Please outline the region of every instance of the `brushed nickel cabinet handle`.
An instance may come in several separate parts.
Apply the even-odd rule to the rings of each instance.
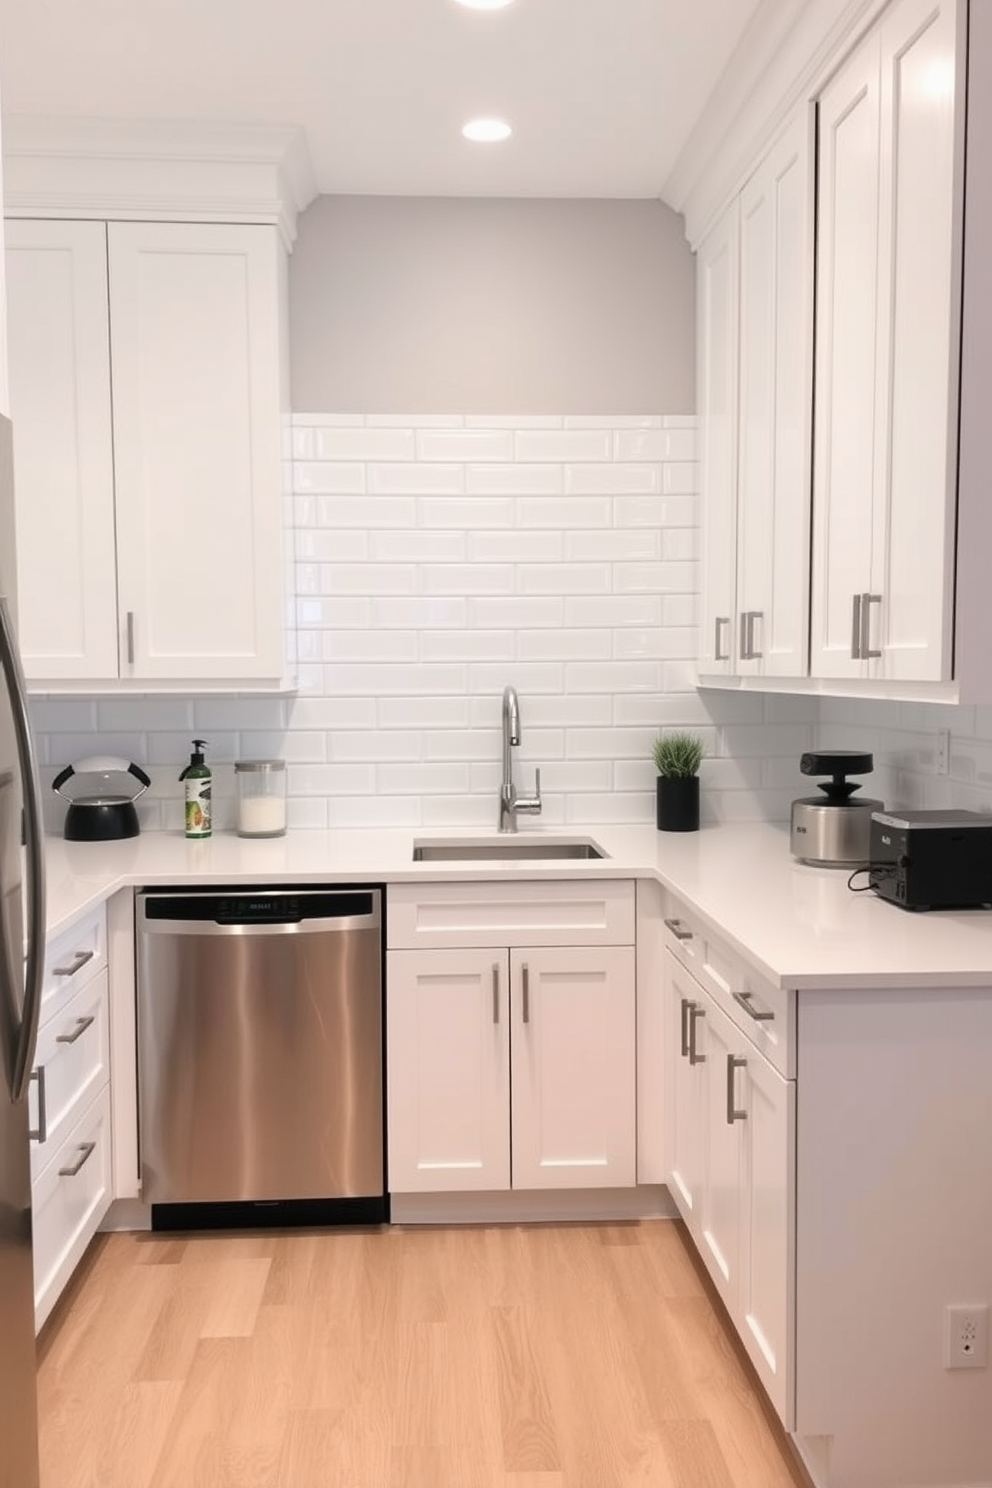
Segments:
[[[95,1015],[88,1015],[77,1019],[75,1027],[71,1033],[57,1035],[56,1040],[57,1044],[73,1045],[96,1021]]]
[[[689,1053],[688,1018],[690,1008],[694,1005],[687,999],[683,997],[681,1000],[681,1055],[686,1058]]]
[[[729,647],[725,652],[721,645],[721,628],[725,626],[730,627],[730,617],[717,616],[715,620],[714,631],[714,660],[718,662],[730,660],[730,654]]]
[[[691,1003],[689,1008],[688,1021],[688,1056],[690,1065],[696,1065],[706,1061],[706,1055],[698,1053],[696,1046],[696,1028],[697,1020],[705,1017],[705,1010],[701,1008],[695,1003]]]
[[[767,1010],[757,1011],[752,1003],[753,994],[749,992],[733,992],[733,999],[748,1015],[755,1022],[769,1021],[774,1020],[775,1015],[773,1011]]]
[[[683,942],[693,939],[693,932],[685,928],[680,918],[664,918],[664,924],[673,934],[678,941]]]
[[[499,1025],[500,1005],[499,980],[499,967],[498,963],[494,963],[492,967],[492,1020],[494,1025]]]
[[[31,1072],[29,1079],[37,1082],[38,1090],[38,1124],[37,1128],[29,1130],[29,1139],[43,1145],[48,1139],[47,1126],[46,1071],[44,1065],[40,1065]]]
[[[738,1120],[745,1120],[748,1112],[735,1108],[734,1097],[735,1072],[737,1068],[746,1068],[747,1060],[743,1057],[737,1057],[727,1054],[727,1075],[726,1114],[727,1124],[732,1125]]]
[[[529,968],[527,963],[523,963],[522,968],[522,1022],[527,1025],[530,1021],[529,971]]]
[[[862,595],[856,593],[853,597],[851,659],[862,659],[862,626],[861,622],[862,602]]]
[[[53,969],[53,975],[59,977],[72,977],[96,955],[93,950],[77,952],[70,963]]]
[[[861,657],[865,659],[880,658],[883,650],[872,648],[870,642],[871,606],[875,604],[881,605],[882,595],[878,594],[864,593],[862,597],[861,616]]]
[[[129,610],[126,614],[126,636],[127,658],[128,664],[133,665],[135,660],[135,621],[134,612]]]
[[[754,635],[756,622],[764,618],[762,611],[748,611],[747,616],[747,660],[761,659],[763,653],[755,647]]]
[[[79,1149],[80,1155],[75,1163],[59,1169],[57,1174],[61,1177],[74,1177],[79,1173],[91,1156],[96,1147],[96,1143],[91,1141],[80,1145]]]

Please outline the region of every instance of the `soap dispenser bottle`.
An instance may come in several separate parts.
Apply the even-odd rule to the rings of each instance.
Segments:
[[[178,779],[185,782],[185,836],[190,839],[202,839],[211,837],[211,771],[205,762],[203,751],[207,741],[194,739],[190,760]]]

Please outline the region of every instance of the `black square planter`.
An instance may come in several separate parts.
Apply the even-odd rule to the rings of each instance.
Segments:
[[[699,830],[699,777],[670,778],[658,776],[657,781],[657,798],[656,821],[658,830],[683,832]]]

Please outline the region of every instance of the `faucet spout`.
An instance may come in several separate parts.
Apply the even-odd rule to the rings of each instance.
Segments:
[[[520,721],[519,702],[515,688],[508,686],[504,689],[502,700],[502,777],[499,796],[499,817],[498,828],[500,832],[515,832],[517,828],[517,813],[521,811],[538,815],[541,810],[540,783],[540,771],[536,772],[535,793],[533,797],[518,796],[512,777],[512,763],[511,748],[520,745]]]

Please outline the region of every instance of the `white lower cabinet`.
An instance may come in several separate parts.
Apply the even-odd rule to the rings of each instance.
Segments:
[[[106,914],[102,905],[50,942],[46,951],[41,1017],[30,1096],[32,1194],[34,1247],[35,1321],[40,1330],[113,1200],[113,1182],[110,1063],[110,1022]]]
[[[597,886],[542,884],[512,886],[476,884],[394,889],[390,897],[387,966],[388,1187],[398,1193],[633,1187],[636,1149],[635,962],[633,939],[633,886]],[[498,923],[517,924],[524,946],[443,944],[472,937]],[[559,943],[569,919],[577,936],[593,941],[578,946]],[[423,934],[433,944],[419,948],[394,943]],[[616,945],[593,942],[623,935],[632,943]]]
[[[794,1310],[795,1086],[744,1030],[749,1022],[764,1031],[780,1014],[763,1006],[731,976],[720,991],[704,986],[670,946],[665,953],[667,1148],[668,1187],[773,1405],[785,1426],[792,1429],[795,1411],[793,1324]],[[783,1064],[790,1041],[782,1039]]]

